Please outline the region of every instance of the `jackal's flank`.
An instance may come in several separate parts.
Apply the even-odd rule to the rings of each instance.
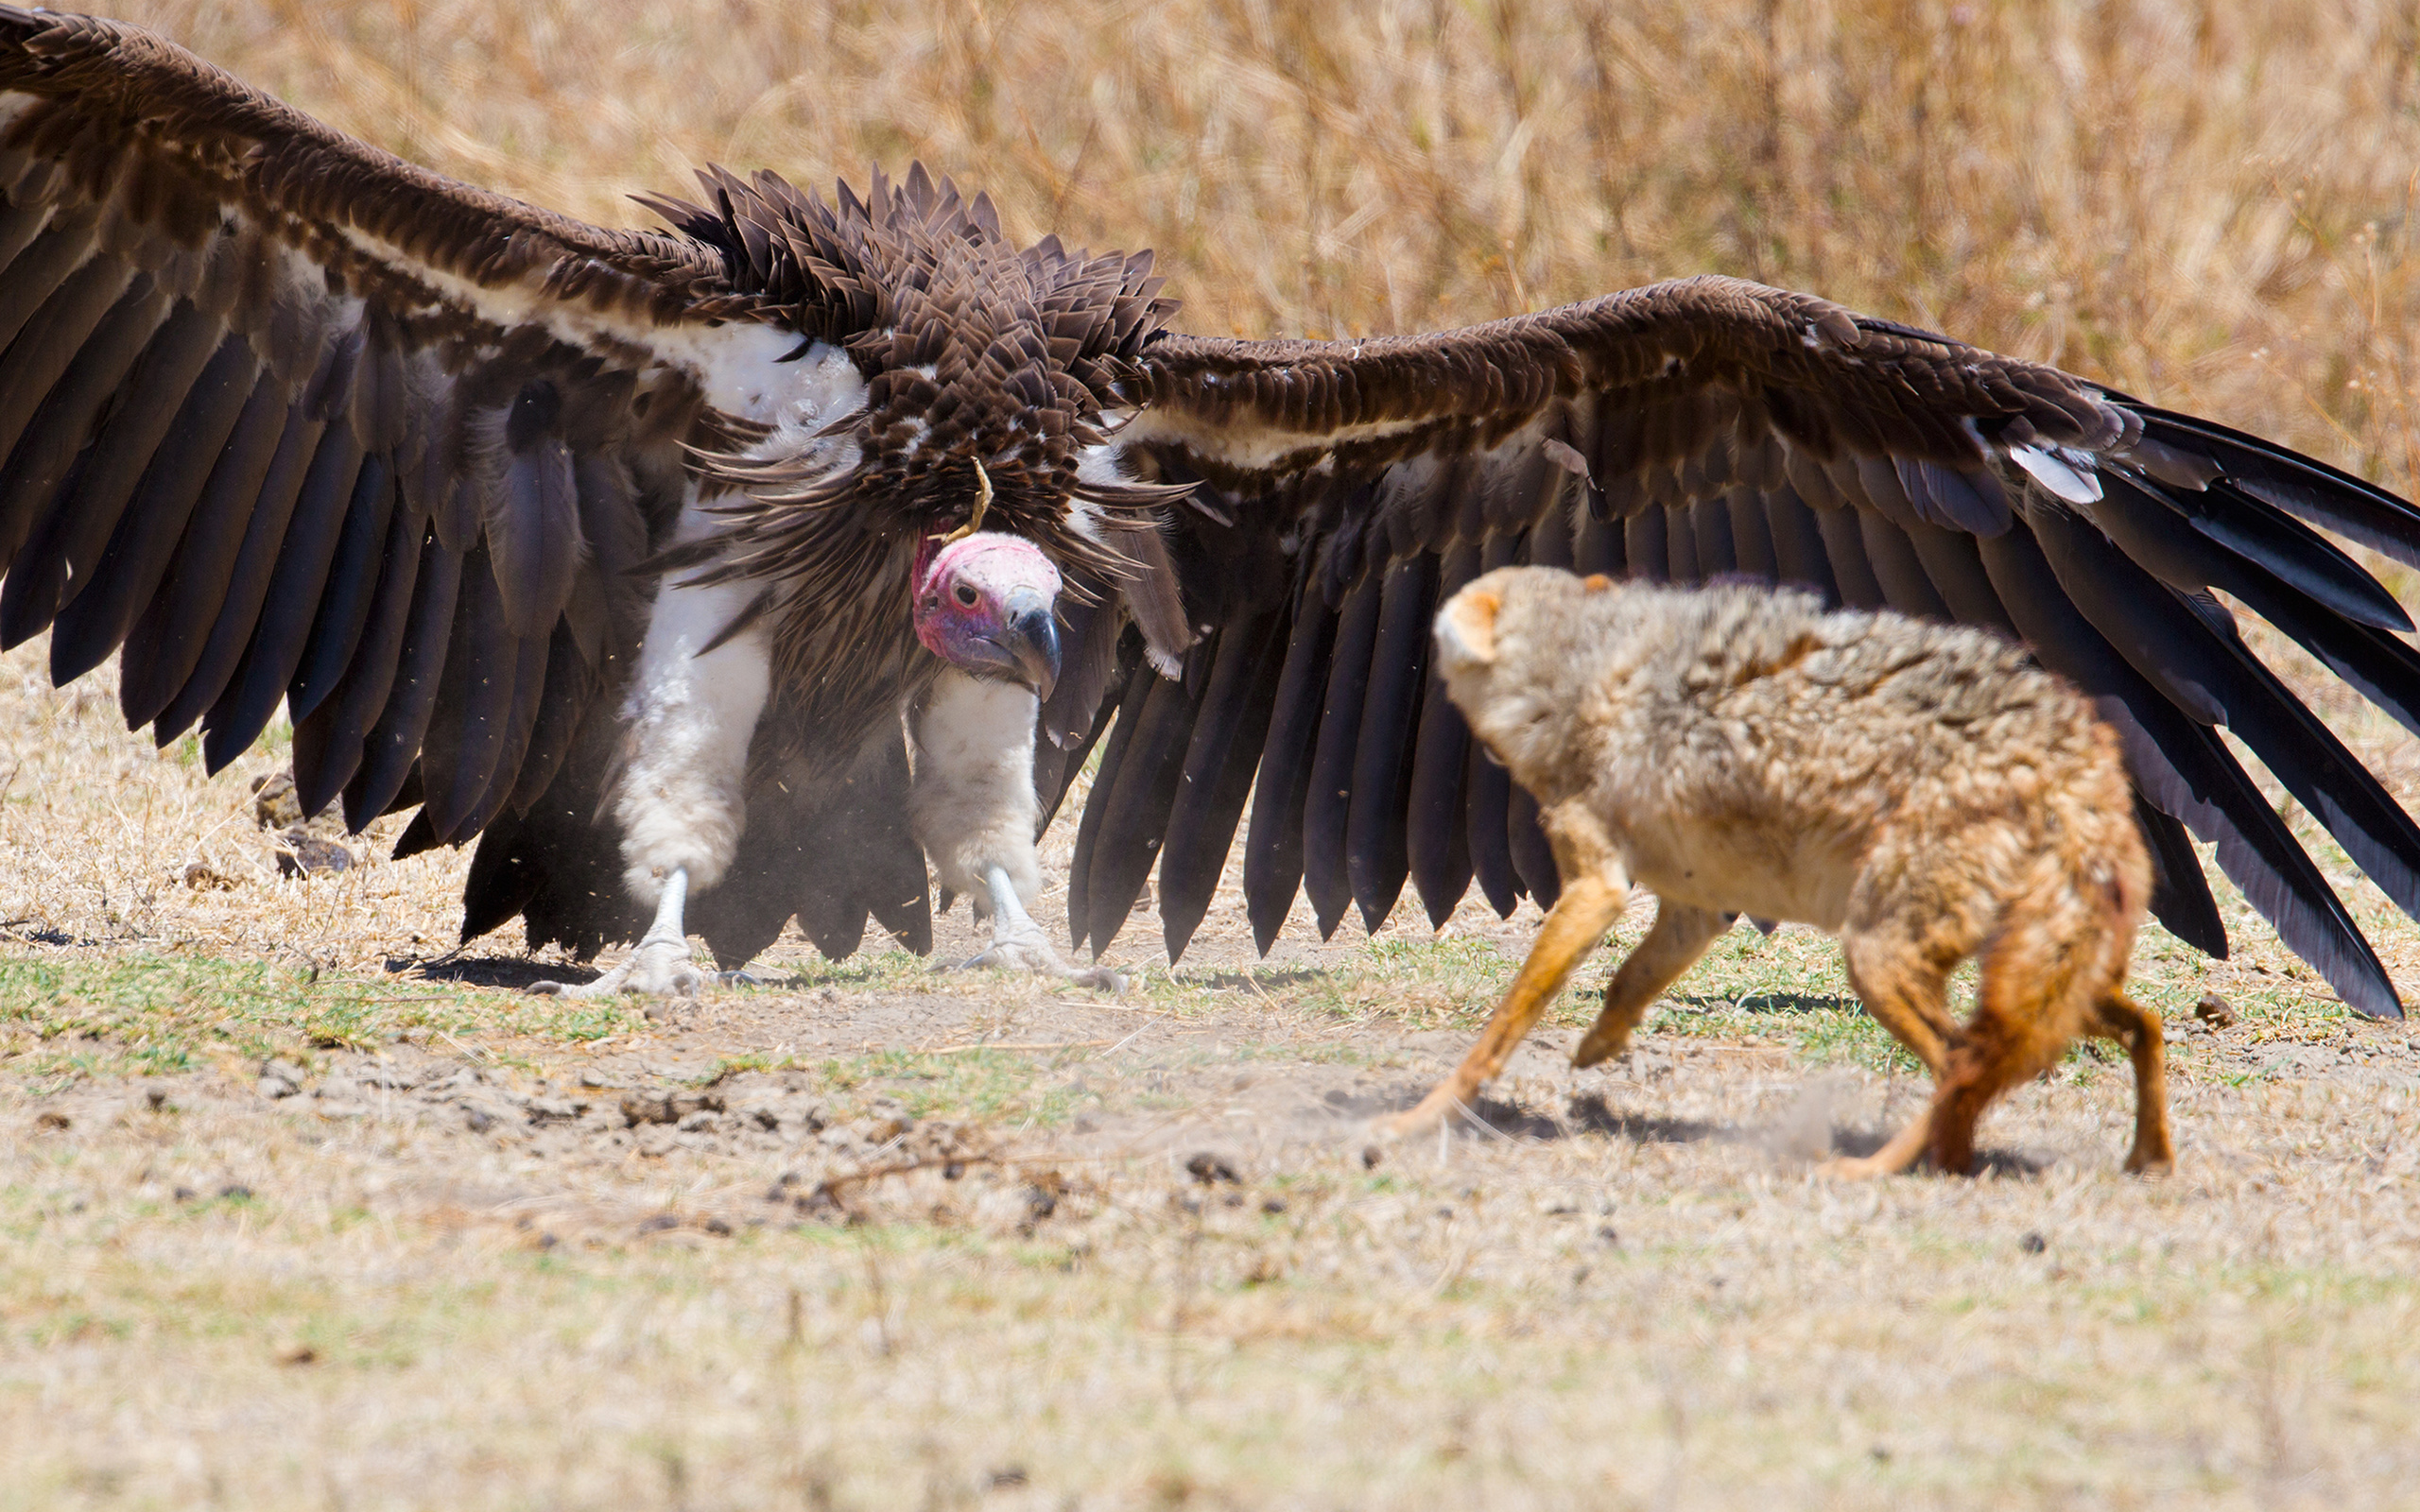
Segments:
[[[1436,623],[1440,675],[1477,733],[1541,803],[1564,887],[1522,971],[1470,1057],[1399,1125],[1430,1124],[1495,1074],[1575,965],[1615,921],[1634,883],[1660,899],[1654,926],[1612,977],[1602,1014],[1574,1055],[1582,1067],[1621,1051],[1644,1010],[1740,913],[1808,923],[1841,935],[1852,984],[1869,1010],[1935,1074],[1931,1108],[1870,1160],[1840,1164],[1848,1175],[1900,1170],[1927,1149],[1943,1170],[1969,1169],[1976,1119],[1999,1091],[2050,1065],[2078,1036],[2105,1035],[2127,1045],[2137,1075],[2137,1116],[2129,1171],[2169,1164],[2160,1022],[2119,990],[2152,879],[2117,737],[2080,692],[1994,634],[1879,612],[1827,611],[1814,594],[1733,585],[1686,591],[1519,567],[1485,575],[1449,600]],[[1981,955],[1977,1008],[1962,1027],[1949,1015],[1946,982],[1960,961]]]

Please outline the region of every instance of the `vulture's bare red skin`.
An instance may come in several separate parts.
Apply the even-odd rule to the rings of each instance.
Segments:
[[[1040,548],[1019,537],[998,532],[979,532],[939,546],[916,568],[913,615],[917,639],[929,652],[972,677],[1019,682],[1046,698],[1059,674],[1060,653],[1054,608],[1062,581],[1058,571]]]

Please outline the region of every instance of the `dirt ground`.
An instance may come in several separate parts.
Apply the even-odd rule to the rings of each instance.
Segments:
[[[2120,1175],[2133,1093],[2125,1065],[2083,1052],[1990,1115],[1983,1176],[1840,1186],[1811,1172],[1823,1153],[1868,1148],[1918,1106],[1926,1085],[1848,998],[1829,939],[1739,929],[1660,1006],[1626,1061],[1576,1074],[1561,1058],[1594,1008],[1578,988],[1495,1089],[1484,1124],[1384,1147],[1368,1129],[1457,1059],[1534,927],[1467,906],[1440,939],[1400,913],[1374,942],[1294,932],[1256,962],[1231,895],[1173,972],[1146,911],[1112,953],[1135,979],[1117,998],[988,973],[942,972],[878,943],[838,964],[787,940],[764,966],[782,982],[666,1010],[528,997],[520,987],[568,963],[528,960],[499,937],[445,954],[458,856],[281,879],[247,784],[276,754],[216,779],[115,729],[106,699],[49,693],[23,653],[1,663],[0,715],[25,753],[0,804],[0,1507],[1369,1506],[2344,1506],[2420,1502],[2420,1158],[2412,1147],[2420,1048],[2403,1025],[2355,1021],[2227,899],[2243,948],[2206,963],[2154,930],[2140,948],[2138,990],[2169,1016],[2179,1169],[2155,1181]],[[2407,983],[2416,932],[2351,890]],[[963,909],[942,919],[942,960],[976,948]],[[2193,1016],[2204,991],[2231,1005],[2230,1026]]]

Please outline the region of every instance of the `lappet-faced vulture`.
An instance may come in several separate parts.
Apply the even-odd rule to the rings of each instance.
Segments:
[[[285,703],[305,807],[341,796],[354,824],[417,803],[403,850],[479,840],[466,890],[466,936],[525,916],[529,940],[586,953],[646,933],[604,988],[693,986],[688,929],[728,962],[753,956],[793,916],[827,952],[852,949],[869,918],[927,949],[927,869],[993,919],[992,961],[1068,971],[1026,912],[1040,885],[1035,834],[1104,735],[1069,884],[1073,939],[1098,952],[1115,936],[1155,863],[1169,953],[1184,949],[1241,827],[1248,907],[1264,947],[1304,889],[1324,932],[1352,906],[1374,926],[1410,881],[1440,919],[1476,881],[1498,910],[1557,888],[1531,804],[1477,752],[1425,666],[1433,606],[1479,571],[1518,560],[1685,581],[1737,573],[1809,585],[1835,599],[2000,627],[2090,692],[2125,738],[2169,926],[2213,954],[2226,939],[2188,833],[2356,1009],[2398,1014],[2395,992],[2352,918],[2215,731],[2231,729],[2399,906],[2420,913],[2420,828],[2247,647],[2221,593],[2265,618],[2406,726],[2420,731],[2420,668],[2404,609],[2315,525],[2420,566],[2420,513],[2390,492],[2248,435],[1802,294],[1702,277],[1443,334],[1357,342],[1236,341],[1176,335],[1148,259],[1009,243],[989,203],[917,171],[828,201],[773,177],[704,173],[699,201],[652,200],[668,232],[607,231],[444,179],[333,131],[152,36],[107,21],[0,9],[0,642],[43,633],[61,683],[120,653],[124,713],[166,742],[199,724],[214,767],[243,752]]]

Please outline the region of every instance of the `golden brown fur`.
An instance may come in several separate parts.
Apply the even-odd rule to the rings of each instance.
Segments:
[[[1687,591],[1517,567],[1483,576],[1449,601],[1438,618],[1439,672],[1478,735],[1540,802],[1565,888],[1521,973],[1471,1057],[1398,1126],[1430,1124],[1494,1074],[1570,971],[1616,918],[1633,883],[1658,895],[1657,921],[1610,981],[1604,1011],[1574,1055],[1582,1067],[1621,1051],[1645,1009],[1741,913],[1810,923],[1841,935],[1852,984],[1870,1011],[1936,1075],[1928,1111],[1870,1160],[1840,1163],[1851,1175],[1899,1170],[1927,1149],[1945,1171],[1970,1168],[1976,1119],[2002,1090],[2048,1067],[2081,1035],[2104,1035],[2127,1045],[2137,1074],[2137,1121],[2129,1171],[2169,1164],[2160,1022],[2119,990],[2152,880],[2117,739],[2080,693],[1996,635],[1884,613],[1825,611],[1815,595],[1736,585]],[[1981,955],[1978,1007],[1962,1027],[1949,1016],[1946,980],[1962,959]]]

